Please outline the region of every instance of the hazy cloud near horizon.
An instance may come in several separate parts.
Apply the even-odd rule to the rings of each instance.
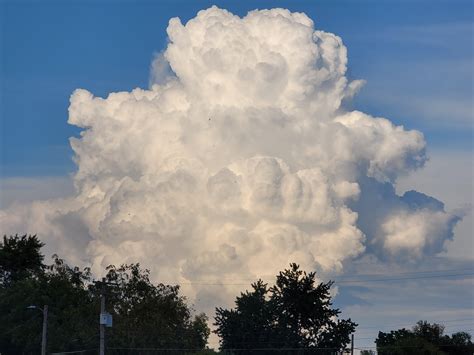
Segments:
[[[185,283],[196,279],[218,283],[275,274],[291,262],[325,273],[342,272],[346,263],[366,253],[393,263],[419,260],[443,250],[462,214],[447,211],[441,201],[416,191],[398,195],[395,188],[396,180],[424,166],[426,159],[423,133],[394,125],[386,118],[376,118],[359,111],[344,111],[342,102],[353,97],[364,82],[347,80],[347,51],[340,38],[332,34],[314,29],[313,21],[305,15],[281,9],[251,11],[244,19],[212,6],[183,25],[178,18],[171,19],[168,28],[169,43],[167,49],[154,61],[151,88],[110,94],[107,98],[100,98],[83,89],[76,90],[71,97],[68,122],[84,129],[80,138],[70,139],[78,169],[73,177],[74,191],[72,196],[14,204],[0,211],[0,222],[4,233],[36,233],[54,250],[75,263],[91,263],[96,274],[110,263],[140,262],[151,269],[156,279]],[[224,286],[225,292],[211,294],[204,285],[191,285],[183,289],[203,307],[228,303],[240,286]]]

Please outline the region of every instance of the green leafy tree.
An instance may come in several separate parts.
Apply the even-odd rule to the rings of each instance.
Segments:
[[[425,321],[419,321],[411,330],[403,329],[396,330],[389,333],[379,332],[376,342],[378,354],[384,355],[413,354],[424,354],[429,355],[440,354],[467,355],[473,353],[474,347],[469,334],[462,332],[456,333],[451,336],[443,335],[444,331],[444,326],[435,323],[431,324]]]
[[[49,309],[48,324],[48,351],[67,351],[90,345],[96,333],[93,326],[96,322],[97,314],[94,310],[94,303],[85,287],[85,283],[90,279],[89,270],[82,271],[77,268],[71,268],[55,255],[53,265],[42,267],[44,271],[34,277],[26,277],[10,283],[0,289],[0,352],[8,354],[25,353],[36,353],[40,347],[42,323],[42,315],[39,309],[26,309],[31,305],[35,305],[40,308],[47,304]]]
[[[435,344],[440,343],[440,339],[442,338],[444,331],[444,326],[435,323],[431,324],[426,321],[419,320],[413,328],[412,332],[415,337],[422,338],[431,343]]]
[[[94,281],[88,268],[71,267],[57,256],[53,256],[53,264],[47,265],[43,264],[43,256],[40,251],[42,244],[36,237],[5,237],[0,245],[0,261],[4,278],[0,284],[0,354],[37,354],[41,344],[42,314],[36,309],[27,309],[31,304],[40,307],[48,304],[48,352],[62,352],[97,348],[99,341],[100,283]],[[138,264],[119,267],[110,266],[106,277],[108,294],[108,310],[114,314],[114,326],[108,330],[109,346],[126,347],[147,347],[183,349],[205,349],[209,332],[206,315],[200,314],[195,316],[182,297],[177,286],[153,285],[149,279],[149,271],[140,269]],[[15,256],[19,257],[19,261],[15,262]]]
[[[132,264],[119,267],[110,266],[105,280],[109,286],[110,284],[108,298],[111,312],[114,316],[114,326],[109,330],[109,347],[162,348],[185,349],[204,349],[206,345],[210,331],[207,325],[207,318],[203,313],[192,317],[192,310],[187,306],[185,298],[179,295],[179,286],[171,286],[162,284],[154,285],[149,281],[149,271],[141,269],[139,264]]]
[[[43,260],[43,256],[40,251],[40,250],[43,245],[36,236],[26,235],[20,236],[16,235],[11,237],[4,236],[3,241],[0,241],[0,285],[5,285],[17,280],[23,279],[30,276],[41,274],[44,267]]]
[[[471,340],[471,335],[466,332],[458,332],[451,335],[451,337],[445,336],[441,339],[442,349],[445,353],[450,354],[455,354],[466,355],[474,353],[474,345]]]
[[[221,345],[221,349],[241,349],[241,353],[247,352],[253,348],[273,348],[282,345],[280,340],[277,336],[277,329],[273,326],[276,322],[271,302],[267,300],[269,290],[266,284],[260,280],[251,285],[254,291],[247,291],[236,298],[236,309],[228,309],[217,308],[216,312],[215,323],[217,327],[217,333],[220,337]]]
[[[236,308],[230,310],[217,308],[215,321],[216,333],[221,337],[221,349],[232,349],[236,353],[248,353],[255,349],[262,353],[262,349],[269,349],[266,353],[271,353],[273,349],[306,349],[314,353],[329,353],[342,350],[350,341],[349,336],[355,330],[356,324],[350,320],[341,320],[337,318],[341,311],[332,308],[330,293],[332,282],[316,284],[315,279],[316,274],[303,272],[297,264],[291,264],[289,269],[279,273],[274,286],[269,288],[260,280],[252,285],[253,291],[242,293],[236,300]]]

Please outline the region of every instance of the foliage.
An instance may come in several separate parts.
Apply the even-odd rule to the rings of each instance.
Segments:
[[[41,308],[48,304],[48,349],[66,351],[91,344],[87,340],[95,338],[94,325],[97,321],[97,314],[94,310],[94,303],[85,286],[90,277],[88,270],[81,271],[77,268],[71,268],[55,255],[53,264],[47,267],[43,265],[43,272],[35,277],[26,277],[10,283],[0,288],[0,352],[7,353],[36,352],[40,345],[42,324],[42,315],[40,309],[26,309],[31,305],[35,305]]]
[[[253,349],[312,349],[312,353],[325,353],[329,353],[344,349],[350,341],[349,336],[355,330],[356,324],[350,320],[337,320],[340,310],[331,308],[332,304],[330,294],[331,282],[315,285],[315,273],[307,273],[299,269],[299,265],[291,264],[289,269],[279,273],[275,285],[270,288],[260,280],[250,286],[254,289],[241,294],[236,300],[236,308],[230,310],[217,308],[215,324],[217,328],[216,333],[221,337],[221,349],[234,349],[234,353],[249,353]]]
[[[435,323],[431,324],[425,321],[418,321],[411,331],[404,328],[387,333],[379,332],[376,342],[378,354],[385,355],[408,354],[455,354],[457,355],[472,354],[474,350],[474,346],[468,333],[462,332],[455,333],[451,336],[443,335],[444,331],[444,326]]]
[[[40,250],[43,245],[36,236],[26,235],[20,236],[17,235],[9,237],[3,236],[3,242],[0,241],[0,284],[5,285],[11,282],[41,273],[43,266],[43,256],[40,252]]]
[[[3,278],[0,287],[0,354],[18,354],[37,353],[40,348],[42,320],[41,309],[27,309],[31,304],[40,307],[48,304],[48,352],[61,352],[97,348],[99,341],[99,332],[100,294],[101,283],[94,281],[89,270],[69,266],[57,256],[53,256],[53,264],[47,265],[43,264],[43,256],[40,251],[43,244],[35,237],[4,237],[0,247],[0,262]],[[154,285],[149,281],[149,271],[141,269],[138,264],[118,266],[110,266],[105,279],[108,292],[108,311],[112,313],[114,318],[113,328],[107,328],[108,346],[139,347],[204,349],[209,335],[206,316],[202,314],[192,317],[193,312],[187,305],[184,298],[178,294],[178,286]],[[13,262],[15,257],[19,258],[20,262]]]
[[[114,314],[114,327],[110,330],[109,343],[110,347],[129,347],[142,348],[146,347],[184,349],[204,349],[210,332],[207,326],[207,317],[203,314],[196,315],[193,319],[190,308],[186,305],[184,297],[178,295],[179,286],[171,286],[162,284],[154,285],[150,282],[148,270],[142,270],[139,264],[132,264],[119,267],[110,266],[104,282],[111,285],[108,299]]]

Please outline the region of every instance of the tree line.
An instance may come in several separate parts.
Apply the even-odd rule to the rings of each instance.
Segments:
[[[20,236],[4,237],[0,245],[0,353],[5,354],[36,354],[40,348],[42,313],[27,308],[32,305],[42,306],[48,304],[48,352],[63,352],[94,348],[98,347],[101,282],[94,280],[88,268],[82,269],[68,265],[55,254],[52,264],[46,265],[40,250],[43,245],[36,236]],[[149,272],[141,268],[139,264],[131,264],[117,267],[112,265],[106,269],[105,283],[111,286],[107,295],[109,311],[113,314],[113,327],[107,330],[108,344],[118,347],[153,347],[184,349],[204,349],[209,335],[206,316],[202,314],[195,314],[179,293],[179,287],[161,284],[155,285],[149,280]]]
[[[49,305],[47,353],[74,351],[89,349],[91,354],[97,352],[99,336],[100,295],[106,283],[107,310],[113,315],[113,326],[107,329],[107,353],[142,354],[148,349],[162,349],[162,354],[211,354],[217,352],[206,347],[210,332],[207,315],[196,312],[180,292],[178,285],[153,284],[149,272],[138,264],[111,265],[106,268],[104,280],[95,280],[89,269],[70,266],[55,254],[50,265],[45,263],[41,248],[45,245],[35,236],[28,235],[3,237],[0,243],[0,354],[37,354],[40,350],[42,314],[29,306]],[[341,319],[339,309],[333,307],[330,292],[333,282],[316,283],[316,273],[303,271],[294,263],[277,275],[275,284],[271,286],[259,280],[252,284],[250,290],[237,295],[233,309],[217,308],[214,320],[215,332],[220,337],[220,354],[329,354],[342,353],[350,344],[350,337],[358,325],[350,319]],[[384,333],[380,332],[376,341],[378,354],[472,354],[473,350],[470,334],[457,332],[451,336],[443,335],[443,326],[420,322],[411,330],[401,330]]]
[[[376,341],[378,355],[405,355],[432,354],[440,355],[444,354],[461,355],[472,355],[474,352],[474,346],[471,340],[471,335],[466,332],[457,332],[451,335],[451,336],[444,334],[444,326],[436,323],[431,324],[426,321],[420,321],[411,329],[404,328],[387,332],[379,332]]]

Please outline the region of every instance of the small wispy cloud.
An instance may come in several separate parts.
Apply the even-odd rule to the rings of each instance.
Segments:
[[[4,209],[8,207],[13,203],[24,203],[39,200],[55,199],[65,197],[71,195],[74,191],[73,180],[68,176],[36,176],[32,177],[16,177],[0,178],[0,208]]]
[[[445,48],[456,47],[456,43],[461,40],[469,40],[474,34],[474,22],[449,22],[445,23],[439,23],[423,24],[407,25],[386,27],[378,31],[361,33],[355,33],[350,36],[362,41],[373,41],[375,40],[400,44],[413,45],[413,44],[425,46]]]
[[[417,25],[408,25],[389,28],[377,34],[387,40],[408,43],[413,43],[419,45],[431,46],[447,48],[453,47],[457,41],[453,41],[453,39],[457,40],[462,39],[467,40],[473,36],[474,32],[474,22],[452,22],[450,23],[441,23]]]

